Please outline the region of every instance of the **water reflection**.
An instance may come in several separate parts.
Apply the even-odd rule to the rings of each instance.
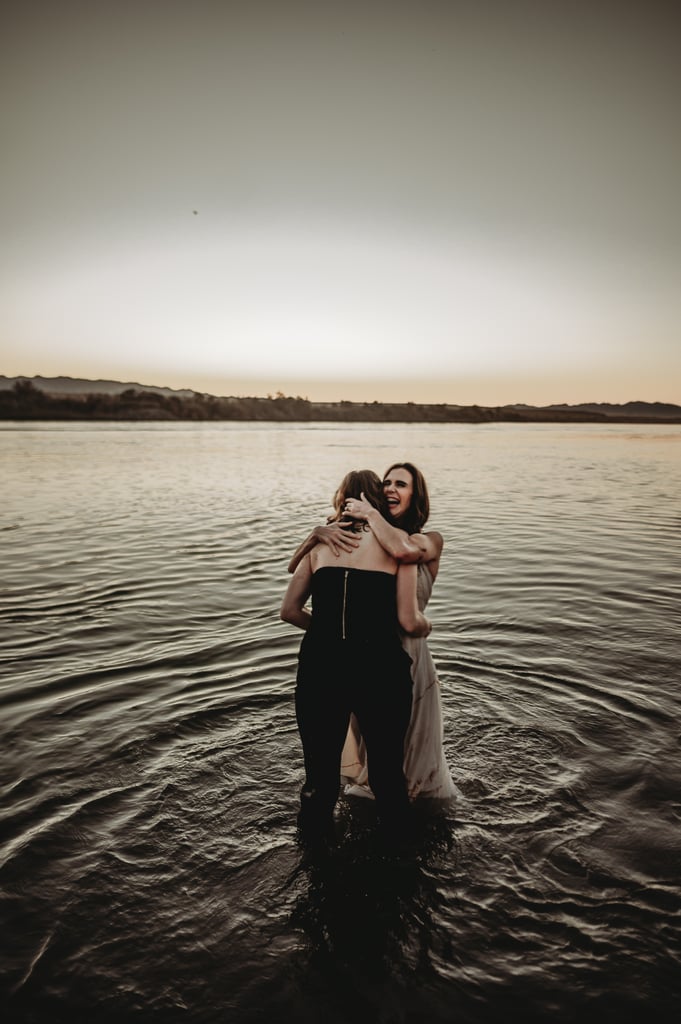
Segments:
[[[374,809],[367,800],[357,799],[341,807],[338,825],[338,841],[333,846],[304,852],[295,874],[301,889],[291,913],[291,926],[304,932],[307,970],[306,985],[325,993],[343,1019],[350,1019],[360,1009],[375,1021],[401,1019],[402,1000],[413,987],[414,971],[419,971],[421,989],[430,975],[436,977],[436,969],[430,958],[431,938],[437,928],[432,919],[445,899],[441,886],[443,865],[450,876],[456,872],[457,852],[453,815],[437,807],[422,808],[413,823],[412,832],[399,848],[376,829]]]
[[[510,1017],[533,1022],[615,1021],[680,1019],[681,878],[678,663],[680,430],[504,428],[229,426],[145,430],[122,424],[103,429],[0,431],[0,448],[8,457],[0,547],[3,569],[0,772],[2,776],[0,926],[12,941],[0,964],[14,1020],[38,1024],[106,1022],[246,1024],[294,1019],[299,1024],[485,1024]],[[446,755],[468,803],[429,818],[409,852],[379,847],[368,802],[339,804],[339,845],[325,858],[306,856],[295,843],[295,818],[303,769],[292,701],[299,636],[277,620],[289,553],[326,507],[335,482],[352,465],[384,466],[408,454],[432,481],[433,525],[447,540],[431,607],[435,626],[431,645],[442,683]]]

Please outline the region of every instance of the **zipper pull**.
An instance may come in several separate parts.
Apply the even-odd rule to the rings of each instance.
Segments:
[[[344,576],[343,598],[342,615],[342,639],[346,640],[346,616],[347,594],[347,586],[349,571],[349,569],[345,569]]]

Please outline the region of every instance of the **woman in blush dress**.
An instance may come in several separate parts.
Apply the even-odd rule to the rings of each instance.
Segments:
[[[389,523],[363,496],[347,500],[344,513],[351,519],[364,522],[382,547],[399,561],[405,584],[409,573],[415,580],[419,610],[425,611],[438,571],[444,540],[438,532],[423,532],[430,510],[428,490],[423,474],[410,461],[392,464],[383,477],[383,491],[389,507]],[[413,681],[411,718],[405,741],[403,765],[410,799],[427,798],[448,802],[462,796],[452,777],[444,754],[442,710],[439,679],[425,636],[416,637],[403,634],[402,643],[412,662],[411,672]],[[366,747],[357,719],[352,718],[341,758],[341,775],[347,781],[346,792],[351,795],[373,796],[368,777]],[[356,540],[346,524],[336,522],[315,528],[297,550],[289,566],[292,572],[301,558],[316,545],[324,544],[334,556],[339,558],[354,546]]]
[[[300,647],[296,689],[296,715],[303,748],[306,775],[301,794],[299,825],[303,839],[332,838],[333,810],[339,795],[341,754],[352,715],[362,733],[366,757],[367,781],[376,799],[379,821],[395,835],[406,829],[409,800],[403,766],[405,737],[410,721],[412,697],[411,663],[402,643],[402,635],[421,636],[430,632],[430,623],[418,609],[414,574],[409,566],[404,570],[379,542],[364,518],[347,519],[354,545],[336,557],[328,546],[316,545],[299,560],[280,609],[282,619],[307,631]],[[335,521],[341,521],[349,504],[355,499],[381,515],[380,508],[389,515],[380,479],[370,471],[353,471],[344,478],[334,497]],[[304,606],[311,595],[312,611]]]

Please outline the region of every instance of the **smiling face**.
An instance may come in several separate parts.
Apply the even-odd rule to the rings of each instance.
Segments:
[[[399,518],[407,512],[411,504],[414,491],[414,484],[413,477],[410,471],[404,467],[398,466],[391,469],[383,480],[383,490],[388,502],[391,518]]]

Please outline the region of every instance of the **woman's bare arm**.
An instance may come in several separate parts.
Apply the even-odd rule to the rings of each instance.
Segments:
[[[427,637],[431,631],[432,625],[418,608],[417,593],[417,566],[413,564],[403,564],[398,567],[397,578],[397,606],[399,623],[407,635],[414,637]]]
[[[365,520],[379,543],[391,555],[402,563],[415,564],[431,562],[439,559],[443,548],[443,538],[439,533],[431,532],[424,534],[419,533],[410,535],[387,521],[376,508],[366,501],[363,495],[361,499],[351,499],[346,504],[345,513],[353,518]]]
[[[319,543],[326,543],[336,556],[358,547],[359,541],[348,532],[353,523],[345,523],[335,522],[324,526],[316,526],[295,552],[288,566],[288,572],[293,573],[302,559]]]
[[[312,618],[311,614],[304,606],[311,593],[312,569],[309,554],[302,558],[288,585],[280,610],[280,619],[305,630],[309,628]]]

